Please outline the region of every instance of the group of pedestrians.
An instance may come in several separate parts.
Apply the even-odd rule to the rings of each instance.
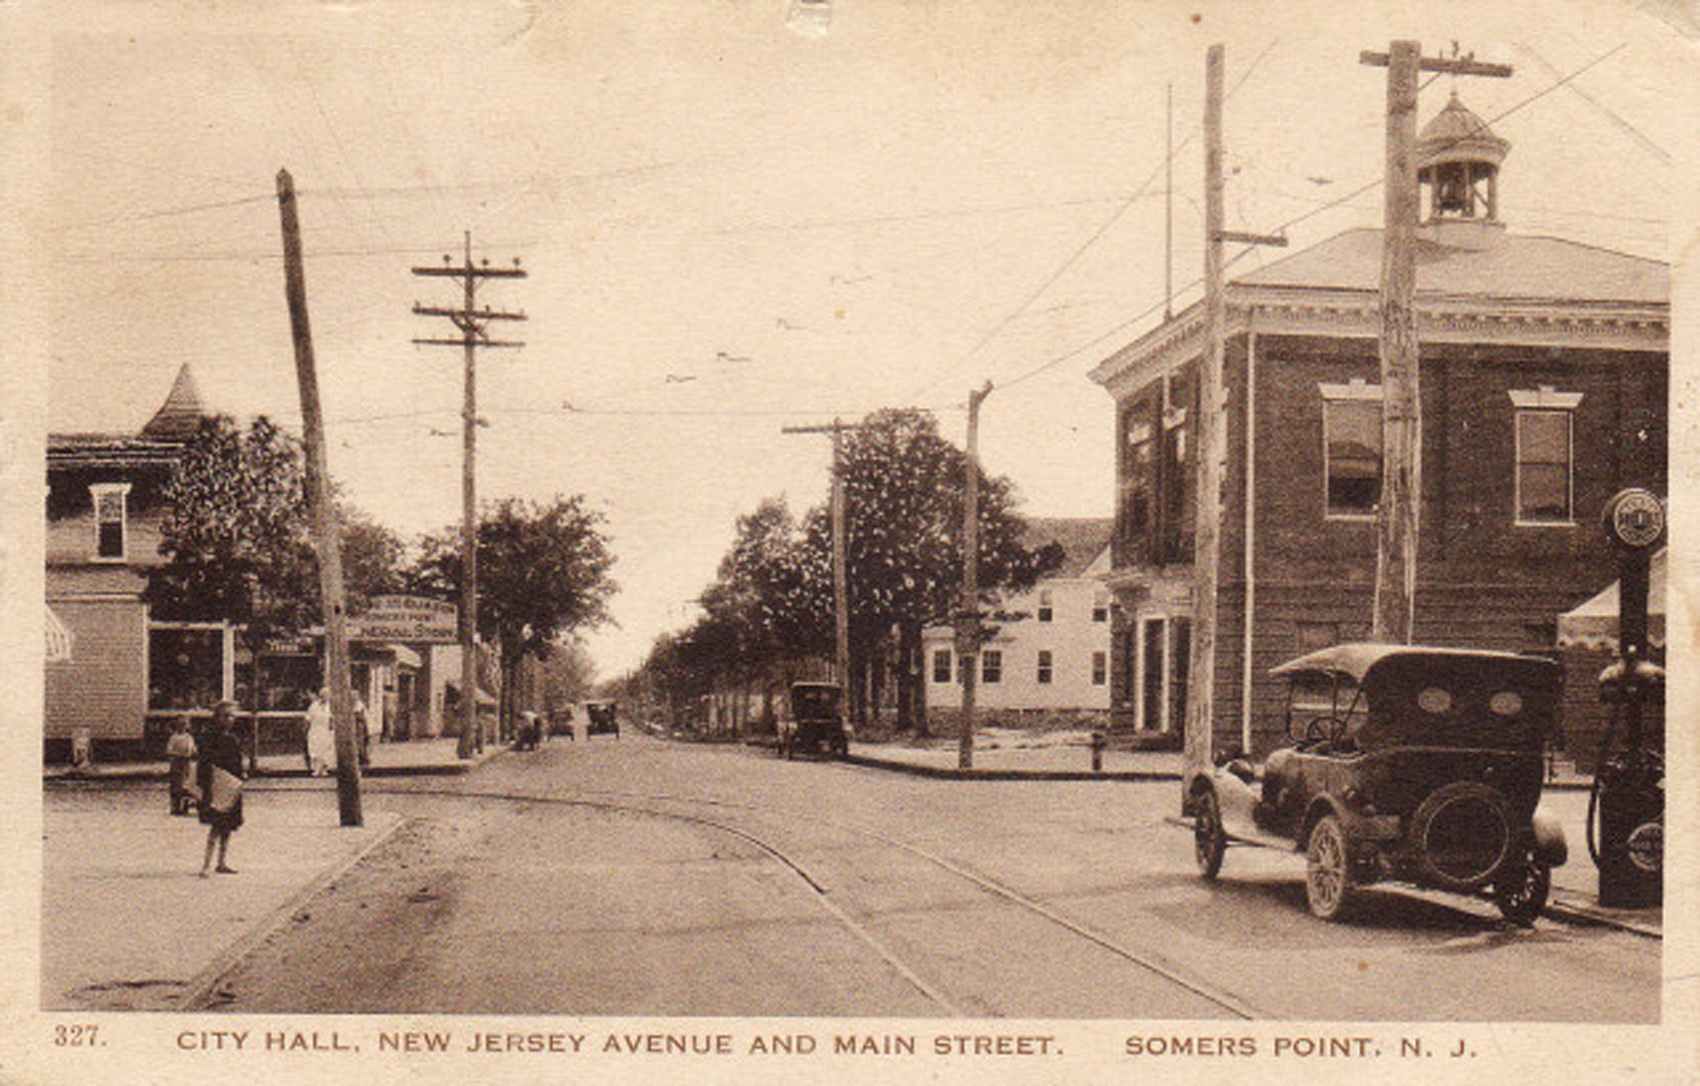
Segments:
[[[236,870],[228,864],[229,837],[243,823],[242,792],[247,773],[241,744],[235,733],[236,703],[227,700],[217,703],[210,721],[198,739],[190,732],[187,719],[179,719],[166,746],[170,763],[170,810],[173,815],[186,816],[193,810],[208,830],[200,876],[206,878],[212,873],[235,874]]]
[[[336,750],[334,724],[329,702],[329,689],[323,686],[316,693],[306,712],[304,754],[307,770],[312,776],[326,775],[335,766]],[[364,703],[356,693],[351,690],[350,695],[354,716],[359,764],[364,767],[370,764],[370,746],[372,739],[372,722]]]

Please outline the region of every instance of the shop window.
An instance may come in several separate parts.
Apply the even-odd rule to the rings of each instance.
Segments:
[[[104,560],[123,561],[127,556],[127,496],[131,485],[127,483],[101,483],[90,486],[96,525],[96,557]]]
[[[1051,684],[1053,680],[1053,653],[1049,650],[1039,650],[1037,654],[1037,671],[1036,678],[1038,683],[1042,685]]]
[[[223,629],[156,627],[149,630],[148,665],[149,692],[148,709],[155,711],[171,711],[210,710],[223,696],[224,658],[224,636]]]
[[[981,682],[988,685],[1000,683],[1002,671],[1002,654],[1000,650],[984,650],[981,655]]]
[[[932,655],[932,682],[936,684],[949,684],[952,680],[952,649],[935,649]]]
[[[1347,385],[1323,385],[1323,423],[1326,490],[1326,512],[1329,517],[1365,517],[1374,515],[1380,499],[1382,480],[1382,410],[1380,386],[1354,381]]]
[[[1535,391],[1515,390],[1510,393],[1515,409],[1515,511],[1518,524],[1568,523],[1573,522],[1573,414],[1582,399],[1580,394],[1557,392],[1546,386]]]

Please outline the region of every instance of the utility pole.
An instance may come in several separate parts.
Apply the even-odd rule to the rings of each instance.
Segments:
[[[1209,765],[1213,753],[1220,538],[1228,440],[1224,366],[1226,317],[1223,243],[1228,241],[1285,247],[1286,238],[1224,230],[1223,122],[1224,46],[1215,43],[1207,51],[1204,123],[1205,221],[1204,327],[1197,400],[1197,489],[1193,549],[1192,631],[1188,667],[1188,694],[1183,739],[1189,765]]]
[[[351,694],[339,523],[329,492],[325,441],[305,290],[298,217],[292,178],[287,170],[279,170],[276,181],[280,210],[287,298],[305,437],[305,490],[312,516],[326,639],[325,682],[329,687],[337,756],[337,787],[340,824],[345,827],[362,826],[358,750]]]
[[[1172,320],[1173,282],[1173,188],[1172,163],[1174,151],[1173,144],[1173,83],[1166,86],[1165,195],[1165,248],[1164,253],[1165,275],[1164,298],[1164,321]]]
[[[847,575],[847,525],[845,495],[841,475],[843,434],[857,426],[836,419],[829,425],[783,427],[782,432],[788,434],[830,434],[833,453],[830,484],[830,499],[834,596],[835,646],[835,677],[842,687],[846,701],[850,701],[849,676],[849,613]]]
[[[1408,644],[1413,640],[1421,498],[1421,423],[1419,351],[1414,304],[1416,270],[1415,249],[1420,200],[1416,148],[1419,70],[1505,78],[1513,72],[1509,66],[1476,62],[1471,58],[1422,58],[1420,42],[1404,40],[1392,42],[1387,53],[1362,52],[1360,64],[1387,68],[1385,219],[1381,281],[1381,333],[1379,345],[1383,426],[1382,488],[1377,517],[1377,559],[1371,639]]]
[[[448,318],[462,332],[460,338],[414,338],[415,345],[462,346],[464,353],[462,586],[459,630],[462,655],[462,730],[456,747],[459,758],[470,758],[484,743],[477,716],[477,551],[476,430],[481,423],[476,408],[476,351],[480,348],[520,348],[523,342],[491,339],[486,329],[492,320],[526,320],[525,313],[476,308],[476,291],[483,279],[527,277],[516,257],[512,268],[491,268],[487,258],[477,267],[473,262],[469,230],[464,236],[464,263],[457,268],[445,254],[443,267],[414,267],[411,272],[417,276],[459,279],[463,288],[463,303],[460,309],[413,304],[413,314]]]
[[[966,444],[963,548],[964,570],[961,607],[955,626],[962,682],[962,719],[959,740],[959,769],[972,770],[976,706],[977,672],[982,631],[978,592],[978,488],[979,466],[977,450],[979,410],[983,401],[994,389],[989,379],[981,388],[969,393]]]

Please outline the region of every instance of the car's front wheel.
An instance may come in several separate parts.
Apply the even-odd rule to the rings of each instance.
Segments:
[[[1506,920],[1520,926],[1531,926],[1544,908],[1550,894],[1551,882],[1551,866],[1529,854],[1519,862],[1509,864],[1493,887],[1494,900]]]
[[[1226,834],[1222,819],[1219,801],[1213,788],[1205,788],[1195,799],[1194,839],[1195,859],[1202,877],[1208,880],[1214,880],[1220,872],[1226,848]]]
[[[1335,814],[1326,814],[1321,817],[1311,831],[1307,847],[1306,893],[1310,911],[1319,918],[1331,921],[1338,919],[1347,908],[1352,892],[1348,842],[1343,828]]]

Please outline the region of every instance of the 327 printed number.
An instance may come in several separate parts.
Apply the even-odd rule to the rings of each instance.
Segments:
[[[95,1047],[99,1045],[99,1026],[92,1024],[74,1024],[70,1025],[59,1025],[54,1028],[54,1038],[53,1042],[56,1047]]]

